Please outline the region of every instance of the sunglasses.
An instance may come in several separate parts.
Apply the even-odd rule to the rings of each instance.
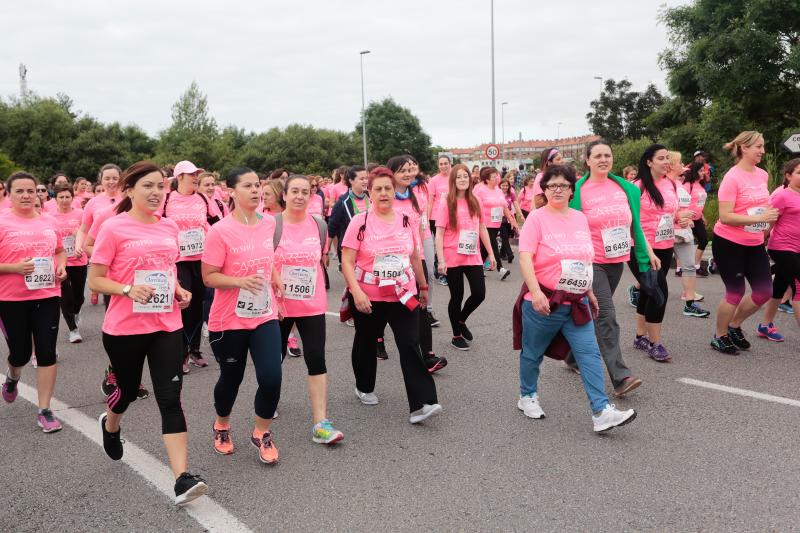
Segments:
[[[47,192],[47,189],[45,188],[37,188],[36,191],[39,192]]]

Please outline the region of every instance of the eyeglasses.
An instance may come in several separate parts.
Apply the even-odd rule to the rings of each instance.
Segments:
[[[570,189],[571,185],[569,184],[548,184],[545,188],[551,192],[567,190]]]
[[[36,191],[39,192],[47,192],[47,189],[45,188],[37,188]]]

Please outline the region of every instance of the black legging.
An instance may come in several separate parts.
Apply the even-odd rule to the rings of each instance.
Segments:
[[[798,297],[798,293],[796,289],[796,283],[800,283],[800,254],[790,251],[774,250],[768,249],[769,255],[775,262],[772,297],[776,299],[782,299],[788,287],[792,289],[793,300],[797,301]]]
[[[487,228],[489,238],[491,247],[497,264],[497,271],[502,267],[502,263],[500,253],[498,248],[497,239],[500,229],[501,228]],[[485,248],[481,240],[481,244],[480,248],[482,260],[485,262],[488,256],[488,252]],[[449,276],[448,279],[449,282]]]
[[[428,318],[428,314],[425,309],[421,309],[419,319],[419,338],[421,350],[424,356],[434,353],[432,345],[432,331],[431,324]],[[429,283],[427,266],[425,260],[422,260],[423,273],[427,284]],[[385,327],[378,338],[383,339],[385,335]],[[417,280],[417,288],[419,292],[419,283]],[[305,346],[305,341],[302,342]]]
[[[298,333],[302,342],[303,354],[309,376],[322,375],[327,373],[325,357],[326,325],[326,318],[324,314],[299,317],[284,317],[280,322],[282,359],[286,356],[289,335],[293,326],[297,326]]]
[[[76,319],[85,300],[84,292],[87,276],[88,267],[84,265],[82,266],[66,266],[67,277],[61,282],[61,298],[60,302],[62,314],[67,325],[70,331],[77,329]]]
[[[177,263],[177,272],[178,280],[182,288],[190,292],[192,296],[189,306],[181,311],[184,335],[184,354],[199,351],[201,339],[201,330],[203,314],[203,302],[205,295],[205,287],[203,283],[201,272],[201,261],[182,261]]]
[[[649,297],[644,291],[640,291],[640,294],[636,312],[640,315],[644,315],[646,322],[656,324],[662,323],[665,313],[668,297],[668,286],[666,276],[669,270],[673,253],[673,248],[666,249],[654,249],[653,252],[661,260],[661,267],[658,272],[658,285],[664,295],[664,301],[661,306],[657,306],[654,300]],[[635,248],[631,248],[631,258],[628,263],[630,270],[638,281],[640,272],[634,249]]]
[[[707,231],[705,224],[702,218],[693,221],[694,225],[692,229],[692,232],[696,240],[697,248],[699,250],[704,250],[707,246],[708,242],[708,238]]]
[[[501,225],[500,230],[501,244],[500,255],[510,261],[514,256],[510,241],[513,231],[511,224],[506,220],[504,220]]]
[[[451,296],[448,305],[448,314],[454,337],[461,336],[461,325],[465,323],[468,318],[479,306],[485,298],[485,282],[482,265],[472,265],[466,266],[448,267],[447,272],[448,286]],[[470,288],[470,295],[462,305],[464,293],[464,278],[465,276]]]

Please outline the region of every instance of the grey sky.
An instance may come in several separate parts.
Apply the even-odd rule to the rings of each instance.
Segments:
[[[18,63],[27,64],[29,88],[41,95],[69,94],[78,109],[104,121],[135,122],[153,135],[170,123],[170,106],[194,79],[208,96],[211,111],[220,125],[233,124],[255,132],[296,122],[349,131],[358,122],[361,103],[358,50],[371,49],[365,60],[367,100],[390,96],[417,115],[436,145],[464,147],[491,140],[489,0],[258,1],[105,1],[73,0],[69,2],[0,2],[3,42],[0,48],[0,95],[18,94]],[[560,120],[562,136],[587,133],[588,102],[600,92],[596,76],[629,79],[637,89],[652,81],[664,90],[664,75],[657,65],[657,54],[667,46],[666,30],[656,22],[663,0],[560,0],[495,0],[497,142],[501,141],[500,102],[506,101],[505,138],[554,138]],[[667,6],[683,4],[687,1],[669,0]]]

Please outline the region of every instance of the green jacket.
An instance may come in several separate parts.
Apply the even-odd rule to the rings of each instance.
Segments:
[[[641,228],[640,213],[640,208],[641,190],[635,185],[616,175],[609,174],[609,178],[618,184],[626,194],[632,215],[632,234],[634,241],[634,251],[641,273],[650,270],[650,260],[647,252],[646,239]],[[588,178],[588,173],[576,183],[574,197],[570,202],[568,207],[578,210],[582,210],[581,197],[581,187]]]

